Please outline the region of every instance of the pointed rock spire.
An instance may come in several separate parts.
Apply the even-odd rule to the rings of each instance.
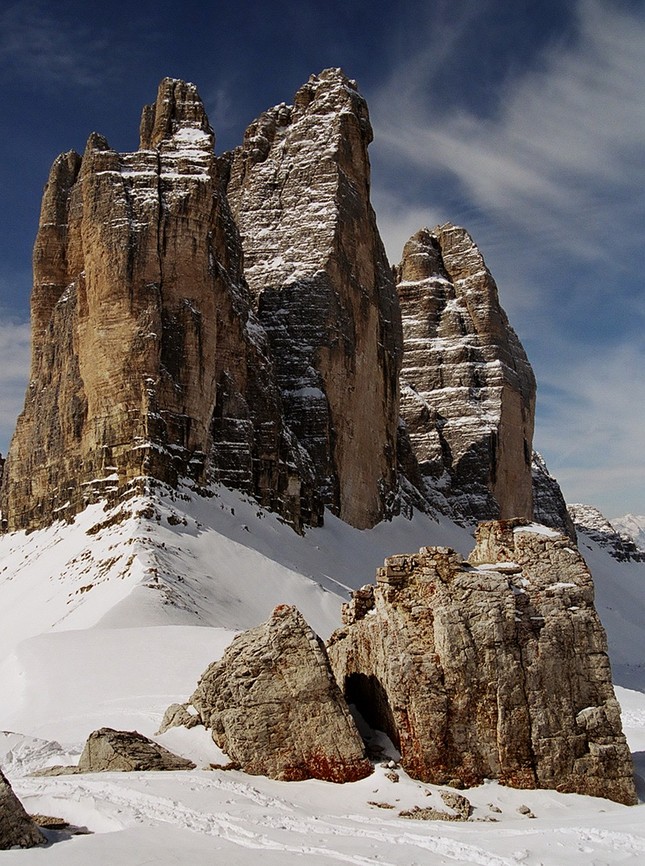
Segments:
[[[192,129],[201,131],[207,135],[214,145],[214,134],[207,117],[202,101],[194,84],[167,77],[163,79],[159,86],[156,102],[145,106],[142,112],[140,127],[140,150],[157,148],[162,140],[170,138],[182,129]]]
[[[396,270],[404,337],[404,356],[401,377],[401,412],[413,450],[428,483],[442,479],[441,486],[455,506],[457,513],[471,519],[532,517],[531,461],[536,382],[528,359],[499,302],[496,284],[471,236],[463,229],[447,223],[432,230],[425,228],[413,236],[404,248],[403,258]],[[446,488],[446,473],[450,480],[450,489]]]
[[[311,459],[318,489],[326,507],[357,528],[371,527],[390,512],[397,492],[396,437],[398,414],[398,374],[401,356],[400,314],[389,266],[369,199],[370,171],[367,149],[372,136],[366,103],[354,84],[340,69],[328,69],[313,77],[296,93],[293,107],[279,105],[260,116],[248,129],[242,147],[233,152],[227,194],[243,242],[246,277],[273,352],[287,420]]]

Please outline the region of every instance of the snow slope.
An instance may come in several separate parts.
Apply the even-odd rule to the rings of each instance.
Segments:
[[[629,513],[621,517],[612,518],[610,522],[616,529],[620,533],[632,539],[638,548],[645,551],[645,515],[636,515]]]
[[[475,806],[473,822],[459,823],[408,820],[397,813],[412,806],[444,808],[436,787],[414,781],[398,769],[399,782],[391,782],[380,765],[370,778],[344,787],[322,782],[282,783],[233,771],[201,769],[226,760],[203,729],[173,729],[157,739],[167,747],[194,760],[199,769],[183,773],[104,774],[45,778],[29,777],[29,772],[44,765],[75,762],[88,732],[105,724],[154,736],[166,705],[189,696],[206,664],[220,656],[236,631],[263,621],[277,602],[295,603],[323,637],[339,623],[340,605],[351,588],[370,581],[385,556],[431,544],[450,545],[467,554],[474,542],[464,529],[420,515],[409,521],[401,518],[362,533],[329,516],[325,526],[300,536],[252,502],[221,488],[211,499],[164,490],[124,503],[120,516],[93,505],[72,524],[0,538],[0,730],[15,732],[0,735],[0,762],[29,811],[56,815],[91,831],[88,836],[48,830],[52,844],[45,850],[0,852],[0,863],[53,866],[223,863],[243,866],[298,863],[410,866],[414,864],[605,864],[645,862],[645,806],[625,807],[604,800],[545,791],[513,791],[491,782],[465,793]],[[598,609],[608,630],[614,674],[623,711],[623,720],[640,775],[645,775],[645,674],[643,670],[645,564],[618,563],[590,540],[581,536],[581,547],[596,576]],[[537,816],[532,820],[516,810],[524,803]]]

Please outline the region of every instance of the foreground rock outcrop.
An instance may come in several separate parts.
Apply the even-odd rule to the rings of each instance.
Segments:
[[[45,838],[33,820],[27,813],[14,792],[8,780],[0,769],[0,850],[8,850],[14,848],[30,848],[46,844]]]
[[[323,644],[295,608],[281,604],[267,622],[236,637],[221,659],[210,666],[202,676],[190,702],[220,748],[246,772],[289,781],[313,778],[336,782],[354,781],[372,773],[371,763],[364,757],[364,746],[330,668]]]
[[[355,703],[368,722],[388,733],[402,753],[402,764],[412,776],[429,782],[471,787],[490,777],[515,787],[541,787],[605,797],[630,805],[636,802],[631,756],[621,729],[620,708],[614,696],[605,635],[593,605],[593,584],[585,562],[566,537],[546,529],[535,531],[517,521],[482,523],[469,563],[447,548],[422,548],[418,554],[389,557],[377,574],[377,585],[362,587],[343,611],[344,626],[331,637],[328,647],[329,659],[349,703]]]
[[[401,263],[395,268],[404,332],[404,356],[401,374],[401,416],[405,424],[404,436],[408,438],[427,488],[439,486],[458,516],[473,520],[532,516],[531,460],[535,399],[535,380],[529,361],[498,300],[497,287],[478,249],[465,229],[448,224],[432,229],[422,229],[406,243]]]

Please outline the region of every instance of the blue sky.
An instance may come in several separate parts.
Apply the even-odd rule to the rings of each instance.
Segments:
[[[567,499],[598,505],[609,517],[631,512],[645,515],[645,259],[645,4],[640,0],[441,0],[373,2],[158,2],[5,0],[0,9],[0,108],[3,120],[0,154],[0,446],[4,454],[24,393],[29,350],[27,321],[32,248],[43,184],[55,155],[72,148],[82,151],[89,132],[100,131],[117,150],[135,149],[141,106],[153,100],[159,80],[167,75],[196,82],[216,132],[218,153],[239,144],[245,127],[265,108],[290,99],[311,72],[338,65],[357,81],[369,104],[376,138],[371,148],[373,201],[391,261],[398,261],[404,241],[419,227],[449,220],[469,229],[498,282],[501,300],[530,357],[539,383],[535,444],[560,482]]]

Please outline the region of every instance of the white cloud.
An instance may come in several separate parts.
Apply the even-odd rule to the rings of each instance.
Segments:
[[[626,252],[641,245],[640,222],[645,218],[642,190],[645,183],[645,162],[642,158],[642,136],[645,123],[645,22],[609,0],[582,0],[578,4],[578,25],[575,43],[550,46],[529,71],[508,80],[499,92],[497,106],[484,117],[458,107],[444,108],[446,94],[436,94],[432,86],[434,66],[421,64],[437,46],[435,41],[417,57],[402,64],[371,105],[377,139],[395,171],[396,164],[412,166],[427,179],[450,176],[468,199],[497,219],[524,230],[540,240],[591,261],[603,257],[602,237],[618,224],[627,227],[614,241]]]
[[[377,217],[379,231],[384,240],[392,264],[397,264],[400,259],[403,248],[405,244],[413,234],[423,227],[432,228],[446,221],[447,217],[442,211],[434,209],[430,206],[424,207],[417,207],[406,205],[395,196],[383,190],[373,192],[372,201]]]
[[[544,410],[538,417],[535,439],[537,450],[543,451],[551,470],[562,484],[567,501],[581,501],[597,505],[612,517],[642,508],[642,492],[645,482],[645,380],[641,372],[645,369],[645,341],[639,344],[624,342],[612,347],[597,349],[592,356],[569,360],[560,375],[543,377],[543,391],[538,390],[538,399]]]
[[[522,338],[532,344],[538,360],[538,411],[535,443],[562,484],[568,501],[587,501],[614,515],[631,511],[643,514],[645,402],[645,346],[641,336],[645,304],[636,287],[642,284],[645,169],[642,134],[645,129],[645,16],[614,0],[577,0],[575,33],[548,46],[523,69],[516,67],[497,92],[495,100],[476,111],[464,108],[457,93],[437,86],[442,62],[457,63],[462,21],[448,33],[429,33],[426,47],[400,63],[384,87],[370,101],[380,175],[375,174],[373,187],[381,230],[389,250],[400,248],[403,229],[410,234],[428,220],[413,221],[427,212],[464,224],[478,243],[500,286],[500,296]],[[615,338],[594,345],[593,334],[602,331],[604,321]],[[482,29],[491,5],[480,5]],[[414,206],[406,211],[412,189]]]
[[[22,409],[29,372],[30,358],[30,327],[28,322],[14,322],[0,310],[0,452],[6,454],[9,441],[14,429],[16,418]]]

